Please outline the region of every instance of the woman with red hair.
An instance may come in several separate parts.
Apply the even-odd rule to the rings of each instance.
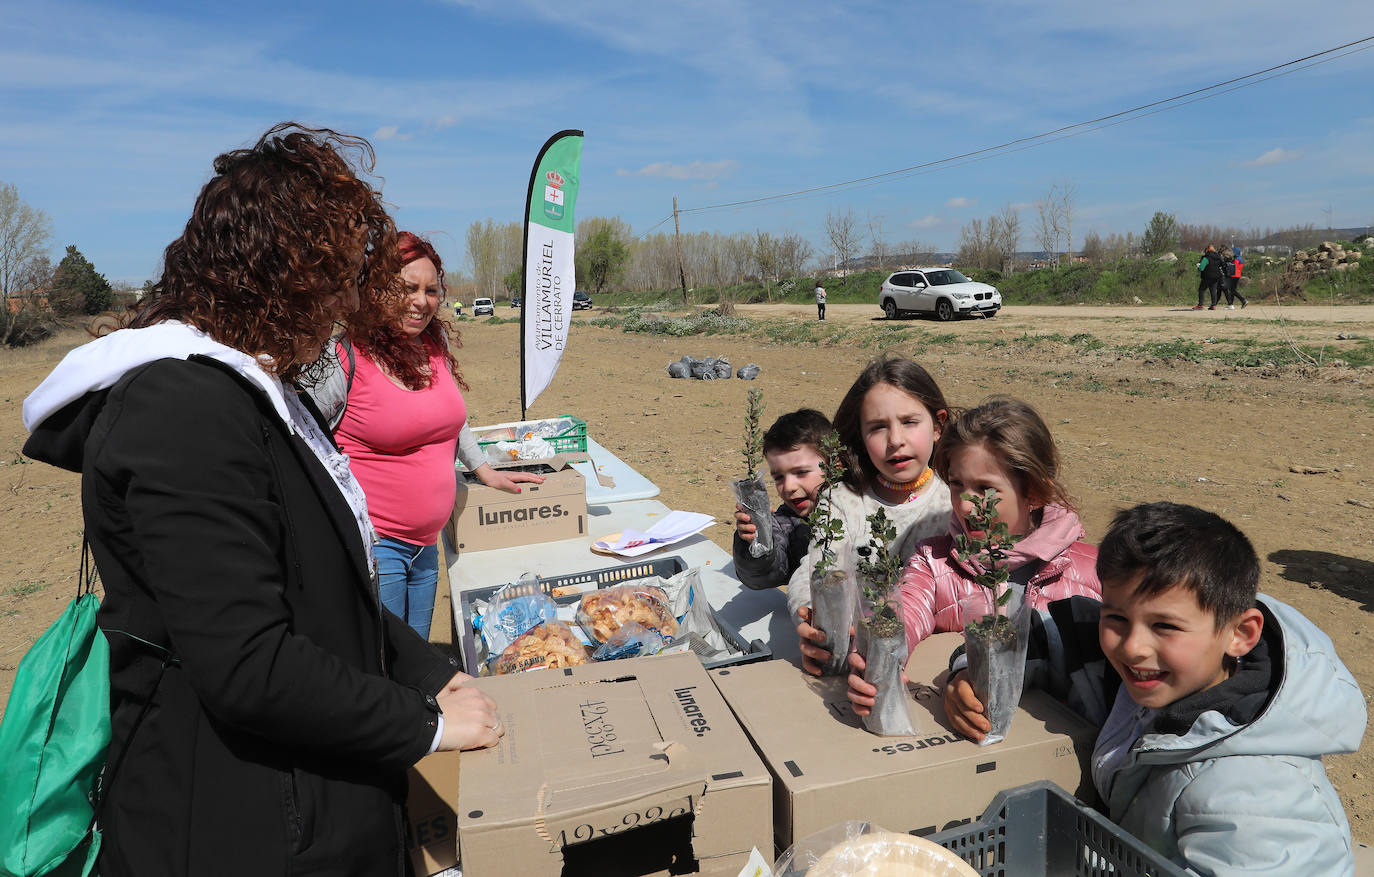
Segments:
[[[322,424],[294,390],[342,317],[357,310],[389,324],[401,303],[395,228],[377,191],[361,176],[372,169],[372,147],[358,138],[286,123],[268,130],[254,146],[220,154],[180,236],[166,248],[161,276],[133,314],[132,325],[73,350],[24,403],[28,456],[81,473],[85,531],[104,589],[98,620],[109,649],[110,768],[100,788],[98,872],[106,877],[324,874],[359,877],[408,873],[403,815],[407,769],[428,752],[496,745],[502,726],[494,703],[458,673],[454,662],[377,604],[371,531],[363,493]]]
[[[456,493],[453,460],[460,459],[486,486],[518,493],[522,482],[542,482],[542,476],[496,471],[485,459],[467,424],[463,390],[468,390],[453,352],[462,342],[437,313],[446,293],[441,259],[430,242],[410,232],[397,233],[404,307],[399,320],[380,323],[363,313],[349,319],[343,336],[336,340],[326,373],[308,389],[333,429],[335,439],[366,495],[369,515],[377,536],[378,583],[383,606],[428,638],[437,586],[439,533],[452,511]]]

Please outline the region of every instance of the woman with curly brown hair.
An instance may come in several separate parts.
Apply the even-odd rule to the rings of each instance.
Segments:
[[[466,422],[466,405],[461,390],[467,390],[452,349],[462,346],[458,335],[437,314],[446,293],[441,259],[430,242],[412,233],[398,233],[404,308],[400,320],[382,324],[357,311],[346,323],[348,330],[327,353],[325,372],[307,388],[334,431],[334,437],[366,495],[372,523],[380,537],[377,548],[379,588],[383,605],[425,637],[429,636],[438,578],[438,535],[451,514],[456,496],[454,453],[487,486],[519,493],[519,483],[541,483],[542,476],[496,470],[486,461]]]
[[[355,310],[380,322],[394,319],[401,303],[395,230],[375,191],[359,178],[349,159],[370,170],[371,150],[365,141],[284,123],[270,130],[253,147],[219,155],[182,236],[166,249],[163,274],[127,328],[74,350],[24,403],[28,455],[82,473],[83,510],[89,543],[106,588],[99,619],[110,646],[112,730],[109,764],[118,766],[102,802],[99,870],[103,875],[402,874],[406,847],[400,814],[408,767],[429,751],[494,745],[501,728],[493,705],[444,657],[378,604],[372,530],[361,490],[319,420],[289,384],[318,355],[336,320]]]

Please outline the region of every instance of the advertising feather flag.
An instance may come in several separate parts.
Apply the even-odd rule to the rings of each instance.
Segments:
[[[549,139],[540,151],[531,174],[525,215],[522,281],[523,296],[521,318],[521,415],[553,380],[567,343],[576,283],[574,261],[574,209],[578,191],[583,132],[579,130],[563,130]]]

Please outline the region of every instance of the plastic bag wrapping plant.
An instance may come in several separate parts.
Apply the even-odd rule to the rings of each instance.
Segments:
[[[756,528],[755,540],[748,545],[751,557],[757,558],[770,555],[773,550],[773,529],[769,495],[761,474],[756,473],[752,478],[731,481],[731,488],[737,502],[744,507]]]
[[[712,367],[714,374],[717,379],[730,379],[732,376],[732,366],[728,359],[724,357],[716,357],[712,363]]]
[[[606,643],[628,622],[636,622],[668,639],[677,635],[679,626],[672,612],[671,603],[664,589],[654,584],[643,580],[589,592],[583,596],[577,611],[577,621],[595,643]]]
[[[822,645],[830,652],[831,658],[821,664],[822,674],[827,676],[848,675],[848,655],[852,641],[852,630],[855,618],[858,596],[854,576],[841,569],[832,568],[819,572],[813,569],[811,581],[811,625],[824,633],[825,641]]]
[[[1021,697],[1032,607],[1026,602],[1024,587],[1010,585],[1011,599],[994,614],[992,594],[984,588],[959,602],[964,622],[964,637],[970,683],[984,707],[991,729],[979,744],[985,746],[1002,742],[1009,731]]]
[[[761,368],[755,364],[751,363],[739,368],[736,373],[737,378],[743,380],[753,380],[761,373]]]
[[[930,841],[903,833],[889,832],[868,823],[851,821],[839,824],[803,839],[785,851],[776,862],[772,872],[775,877],[883,877],[890,874],[905,877],[978,877],[978,872],[952,852]]]
[[[880,636],[867,632],[861,638],[865,663],[864,680],[877,688],[874,705],[870,713],[861,719],[865,729],[874,734],[882,736],[915,736],[917,732],[908,709],[909,694],[901,676],[908,657],[907,643],[904,625],[896,633]]]
[[[659,633],[635,621],[626,621],[612,637],[596,648],[592,655],[594,661],[614,660],[656,654],[663,650],[666,643],[665,638]]]
[[[559,669],[588,663],[589,658],[586,647],[568,625],[560,621],[543,621],[523,634],[498,654],[492,665],[492,671],[496,676],[538,669]]]

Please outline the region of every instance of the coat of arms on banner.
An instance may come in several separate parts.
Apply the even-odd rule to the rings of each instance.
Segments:
[[[555,170],[550,170],[546,175],[547,183],[545,187],[544,202],[544,212],[549,218],[557,220],[562,218],[564,214],[564,193],[562,188],[566,180]]]

